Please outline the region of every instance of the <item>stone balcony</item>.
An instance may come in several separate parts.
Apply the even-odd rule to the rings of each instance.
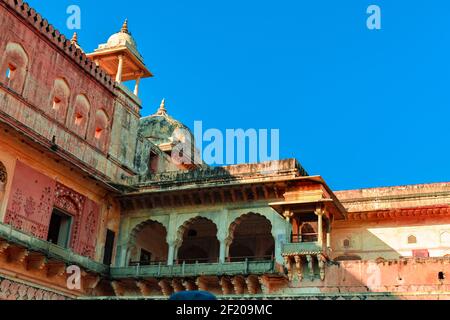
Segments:
[[[205,263],[187,264],[171,265],[171,266],[163,264],[142,266],[138,265],[129,267],[121,267],[111,268],[111,276],[113,279],[134,278],[142,278],[185,277],[208,276],[218,276],[223,275],[227,276],[244,275],[250,274],[254,275],[277,274],[276,265],[275,261],[246,261],[238,262],[216,263]]]
[[[254,295],[263,293],[274,292],[287,285],[287,280],[282,267],[273,260],[267,261],[247,261],[238,262],[185,264],[169,265],[164,264],[115,268],[110,268],[111,285],[116,296],[169,296],[175,292],[197,290],[209,291],[217,295],[228,295],[233,294],[242,295],[247,294]]]
[[[316,263],[318,267],[320,279],[323,281],[325,277],[325,270],[326,262],[328,259],[328,248],[320,242],[299,242],[297,243],[287,243],[282,246],[282,255],[285,261],[285,267],[287,268],[289,281],[292,281],[295,273],[296,274],[300,282],[305,276],[310,278],[311,282],[316,277],[314,269]]]
[[[61,262],[61,266],[70,265],[76,265],[92,273],[103,275],[108,275],[109,271],[109,266],[99,263],[88,258],[77,254],[70,250],[56,245],[47,241],[39,239],[15,229],[11,225],[0,223],[0,253],[14,246],[22,248],[24,258],[29,256],[31,252],[41,255],[43,259],[42,265],[45,265],[49,261],[53,260]]]
[[[282,247],[282,255],[284,256],[307,255],[316,255],[325,253],[325,252],[322,246],[316,242],[299,242],[297,243],[285,243]]]

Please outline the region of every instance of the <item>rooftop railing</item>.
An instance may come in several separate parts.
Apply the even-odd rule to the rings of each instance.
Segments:
[[[166,182],[175,182],[190,183],[200,182],[205,183],[217,181],[227,181],[240,180],[253,177],[258,178],[275,174],[286,175],[307,176],[308,174],[295,159],[288,159],[286,160],[279,160],[253,164],[243,164],[231,166],[217,167],[204,166],[191,171],[171,171],[159,173],[151,173],[139,177],[137,183],[149,185],[154,184],[162,184]]]

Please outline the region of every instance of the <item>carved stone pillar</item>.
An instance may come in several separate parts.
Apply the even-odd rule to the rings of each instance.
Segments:
[[[140,74],[136,79],[134,91],[134,95],[138,96],[139,92],[139,87],[141,78]]]
[[[303,274],[302,257],[299,255],[297,255],[293,258],[295,258],[295,263],[298,280],[299,284],[303,279]]]
[[[318,217],[318,243],[321,248],[323,245],[323,211],[322,209],[318,209],[316,212],[316,213]]]
[[[310,280],[313,281],[315,277],[314,276],[314,269],[313,256],[309,255],[306,256],[306,257],[308,264]]]
[[[330,217],[330,218],[326,220],[326,245],[327,249],[330,249],[331,247],[331,237],[332,221],[332,217]]]
[[[118,68],[116,76],[116,82],[121,83],[122,81],[123,65],[123,61],[124,57],[123,55],[119,55],[118,58]]]
[[[292,281],[293,277],[293,265],[291,257],[287,256],[285,256],[284,259],[285,259],[285,263],[288,273],[289,282],[290,281]]]
[[[171,266],[172,265],[174,264],[175,253],[175,249],[176,243],[175,241],[170,241],[172,242],[168,242],[168,252],[167,265]]]
[[[324,257],[321,255],[320,254],[317,258],[318,260],[318,264],[320,272],[320,277],[321,281],[324,281],[325,277],[325,266],[326,264],[325,257]]]
[[[220,239],[219,259],[219,263],[225,263],[226,258],[227,244],[227,240],[225,239]]]

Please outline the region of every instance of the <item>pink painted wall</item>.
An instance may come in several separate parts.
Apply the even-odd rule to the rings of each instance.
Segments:
[[[24,231],[37,237],[43,239],[47,238],[49,222],[53,206],[55,185],[55,181],[29,167],[19,161],[16,163],[15,172],[11,188],[10,196],[7,207],[7,212],[5,218],[5,222],[20,230]]]
[[[96,126],[96,115],[99,110],[103,110],[109,119],[109,127],[114,113],[114,94],[93,78],[89,76],[73,61],[62,52],[51,45],[48,40],[38,35],[38,31],[26,26],[12,14],[0,7],[0,53],[0,82],[7,83],[5,70],[9,64],[21,65],[25,62],[20,61],[18,54],[5,54],[8,44],[20,45],[25,52],[28,61],[24,69],[24,81],[20,88],[13,88],[16,93],[24,98],[33,108],[38,109],[56,122],[66,127],[81,138],[58,136],[58,144],[76,154],[76,147],[86,142],[99,149],[106,154],[110,141],[110,127],[104,132],[107,137],[102,138],[100,142],[94,137]],[[76,98],[81,95],[85,96],[89,104],[86,127],[81,134],[74,129]],[[63,79],[67,84],[69,90],[68,97],[68,105],[58,112],[52,110],[56,79]],[[45,136],[51,136],[55,132],[45,132],[54,128],[48,127],[41,127],[41,122],[37,121],[30,123],[29,119],[30,115],[24,112],[22,108],[16,108],[14,118],[21,122],[31,126],[38,132],[43,132]]]
[[[7,213],[5,218],[5,222],[20,230],[42,239],[47,239],[51,213],[55,207],[60,209],[72,216],[72,235],[70,243],[70,248],[75,252],[91,258],[95,257],[96,240],[98,236],[100,213],[100,205],[83,195],[40,173],[19,161],[18,161],[15,169],[10,196],[7,207]]]

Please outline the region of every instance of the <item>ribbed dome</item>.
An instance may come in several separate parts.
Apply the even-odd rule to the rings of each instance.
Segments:
[[[146,138],[147,138],[157,145],[179,141],[187,141],[185,140],[193,141],[193,134],[187,126],[169,116],[165,108],[165,100],[163,100],[157,113],[141,119],[140,122],[139,133]]]
[[[120,31],[120,32],[116,33],[111,36],[110,37],[107,42],[107,46],[111,48],[119,46],[125,46],[127,45],[133,49],[137,50],[137,46],[136,42],[128,30],[128,23],[126,19]]]

